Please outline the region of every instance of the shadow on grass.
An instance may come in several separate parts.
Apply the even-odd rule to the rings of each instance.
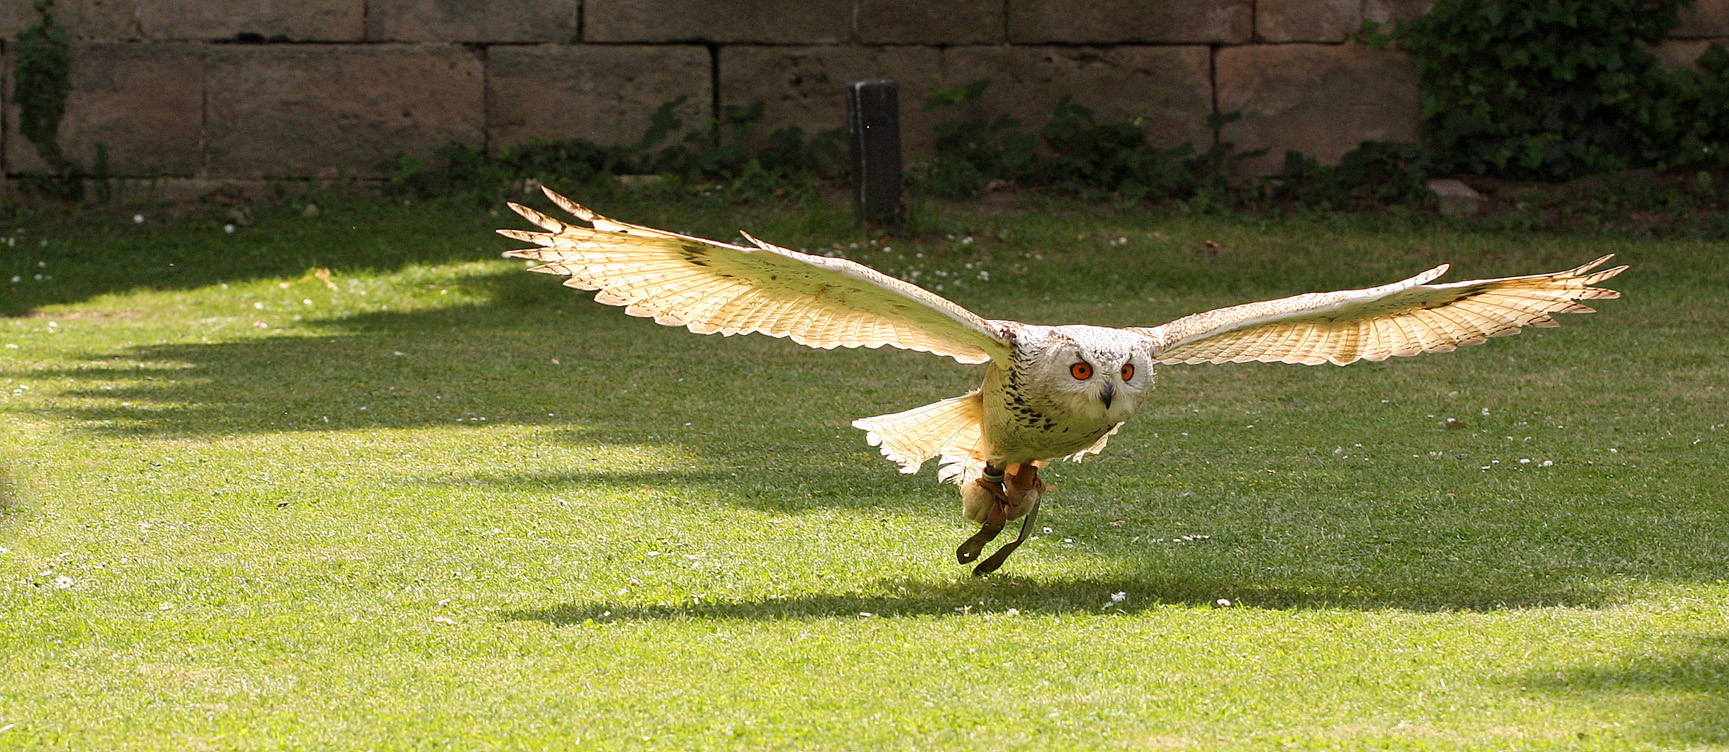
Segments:
[[[549,443],[597,447],[596,454],[627,447],[669,455],[675,467],[623,472],[584,469],[534,476],[481,475],[428,482],[550,488],[649,485],[717,485],[746,469],[787,486],[784,493],[732,494],[744,504],[779,510],[850,505],[846,491],[898,480],[850,422],[853,418],[917,405],[918,397],[903,396],[928,381],[931,400],[960,393],[971,370],[915,354],[913,372],[884,387],[878,373],[847,365],[905,353],[811,351],[777,339],[700,337],[629,317],[569,293],[545,277],[510,270],[443,285],[488,302],[413,312],[373,312],[315,321],[277,335],[212,342],[142,345],[90,356],[72,368],[0,368],[0,376],[73,382],[36,413],[95,435],[122,438],[205,438],[289,432],[544,427]],[[876,409],[855,404],[866,391],[893,400]],[[905,505],[929,505],[931,493],[906,494]],[[882,495],[853,501],[880,506]]]
[[[427,204],[400,206],[350,196],[308,196],[324,208],[312,218],[289,206],[258,206],[256,223],[224,232],[228,218],[157,223],[154,215],[144,224],[109,219],[65,220],[29,231],[19,246],[0,256],[0,275],[22,277],[0,296],[0,317],[24,316],[43,306],[80,302],[97,296],[141,288],[164,290],[188,289],[264,278],[297,277],[314,268],[332,268],[341,276],[348,271],[395,269],[414,264],[493,258],[508,245],[489,240],[491,227],[506,219],[475,208]]]
[[[22,506],[19,500],[17,490],[9,468],[4,462],[0,460],[0,523],[4,523],[16,513],[20,511]]]
[[[245,210],[257,220],[237,227],[226,211],[207,218],[161,221],[161,212],[144,209],[145,222],[134,223],[130,210],[121,216],[82,213],[27,222],[21,242],[0,252],[0,283],[16,275],[21,280],[0,288],[0,317],[28,316],[43,306],[77,303],[102,295],[138,289],[181,290],[268,278],[299,277],[316,268],[329,268],[340,278],[358,270],[385,271],[416,265],[497,258],[504,250],[521,245],[493,234],[497,227],[530,227],[505,207],[506,196],[490,199],[471,197],[404,203],[338,190],[300,195],[289,205],[257,205]],[[822,228],[822,238],[852,231],[853,223],[844,203],[822,200],[761,205],[747,211],[721,197],[682,196],[670,198],[604,184],[560,186],[613,216],[720,238],[734,238],[740,213],[794,238],[807,233],[784,230],[806,225]],[[559,213],[540,193],[507,197],[550,213]],[[320,207],[317,212],[304,212],[307,203]]]
[[[976,579],[966,575],[967,568],[956,565],[956,580],[938,582],[905,580],[876,583],[882,594],[822,593],[766,599],[649,606],[601,602],[570,602],[543,608],[503,612],[503,619],[568,625],[607,621],[708,619],[765,620],[855,618],[864,613],[882,617],[943,617],[1015,609],[1024,614],[1092,614],[1133,613],[1164,605],[1291,610],[1330,608],[1361,610],[1398,610],[1415,612],[1486,611],[1563,605],[1586,607],[1606,606],[1612,597],[1601,590],[1576,586],[1547,591],[1526,589],[1508,597],[1513,590],[1485,582],[1475,588],[1448,581],[1423,584],[1370,578],[1354,582],[1296,583],[1297,577],[1242,578],[1229,575],[1127,571],[1118,576],[1043,581],[1004,573]],[[1121,602],[1112,601],[1115,593],[1125,594]]]
[[[1583,666],[1508,678],[1516,686],[1540,689],[1562,697],[1637,707],[1656,721],[1639,732],[1662,744],[1719,748],[1729,743],[1729,634],[1680,636],[1661,646],[1650,646],[1639,655],[1627,656],[1611,664]]]

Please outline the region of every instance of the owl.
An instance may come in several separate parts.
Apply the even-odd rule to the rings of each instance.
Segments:
[[[982,527],[955,551],[960,564],[972,563],[1011,520],[1023,519],[1018,537],[975,566],[975,575],[993,573],[1027,537],[1048,487],[1038,472],[1055,459],[1076,461],[1104,450],[1110,437],[1143,406],[1159,365],[1261,361],[1339,365],[1455,349],[1518,332],[1525,326],[1554,327],[1553,313],[1592,313],[1580,300],[1617,298],[1618,291],[1591,286],[1624,272],[1626,265],[1599,270],[1612,256],[1556,273],[1429,285],[1449,268],[1445,264],[1395,283],[1373,288],[1306,294],[1206,311],[1152,327],[1051,326],[984,318],[934,293],[845,259],[807,255],[742,235],[751,245],[727,244],[614,221],[546,189],[553,203],[589,226],[572,225],[518,204],[509,206],[545,232],[500,229],[502,235],[536,245],[504,256],[543,262],[531,271],[566,276],[565,286],[596,292],[597,302],[624,307],[626,313],[702,333],[762,333],[817,348],[895,346],[986,366],[982,385],[966,394],[893,414],[859,419],[852,424],[905,474],[936,458],[938,480],[959,485],[963,515]]]

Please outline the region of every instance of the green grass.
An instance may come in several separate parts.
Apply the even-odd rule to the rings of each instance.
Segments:
[[[1094,212],[1061,201],[1020,212],[930,211],[921,240],[871,241],[835,209],[653,200],[624,194],[594,202],[619,218],[718,236],[743,227],[768,240],[845,254],[933,286],[985,315],[1055,323],[1152,324],[1208,307],[1298,292],[1380,284],[1452,260],[1455,279],[1557,270],[1613,250],[1634,265],[1600,315],[1450,354],[1343,368],[1252,365],[1163,368],[1153,401],[1100,458],[1057,468],[1040,535],[993,577],[975,580],[950,552],[969,532],[951,488],[896,473],[848,422],[964,392],[979,371],[926,355],[886,351],[815,352],[765,337],[695,337],[597,305],[496,256],[512,245],[489,230],[521,223],[485,212],[333,201],[312,219],[286,206],[229,235],[216,222],[34,219],[0,256],[0,698],[0,749],[1228,749],[1673,749],[1729,747],[1729,392],[1729,255],[1720,244],[1472,234],[1399,221],[1214,219]]]

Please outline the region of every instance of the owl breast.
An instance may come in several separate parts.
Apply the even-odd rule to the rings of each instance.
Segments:
[[[1018,377],[1013,370],[1000,368],[993,364],[988,370],[982,391],[984,414],[983,437],[989,448],[990,463],[999,467],[1012,463],[1061,458],[1091,447],[1120,421],[1096,406],[1066,404]]]

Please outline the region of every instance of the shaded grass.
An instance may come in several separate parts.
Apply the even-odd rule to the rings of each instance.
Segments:
[[[1357,224],[1102,215],[1064,204],[1021,215],[955,212],[929,217],[921,239],[870,239],[821,207],[763,208],[743,217],[702,203],[602,209],[627,219],[720,235],[735,224],[802,248],[830,247],[934,287],[988,316],[1137,325],[1258,297],[1381,283],[1449,259],[1465,278],[1558,269],[1613,250],[1636,265],[1602,315],[1452,354],[1341,369],[1263,366],[1164,368],[1153,401],[1097,461],[1059,467],[1043,533],[996,578],[971,579],[948,553],[968,533],[948,488],[892,472],[848,422],[961,393],[978,373],[911,352],[813,352],[767,338],[702,338],[626,317],[489,256],[509,243],[486,237],[499,218],[336,203],[314,219],[286,212],[230,237],[203,227],[34,228],[64,254],[7,263],[58,270],[0,322],[1,445],[0,547],[0,647],[10,667],[0,684],[0,746],[803,748],[1664,748],[1729,744],[1723,661],[1726,401],[1722,253],[1702,244],[1479,236]],[[87,280],[103,264],[125,273]]]

